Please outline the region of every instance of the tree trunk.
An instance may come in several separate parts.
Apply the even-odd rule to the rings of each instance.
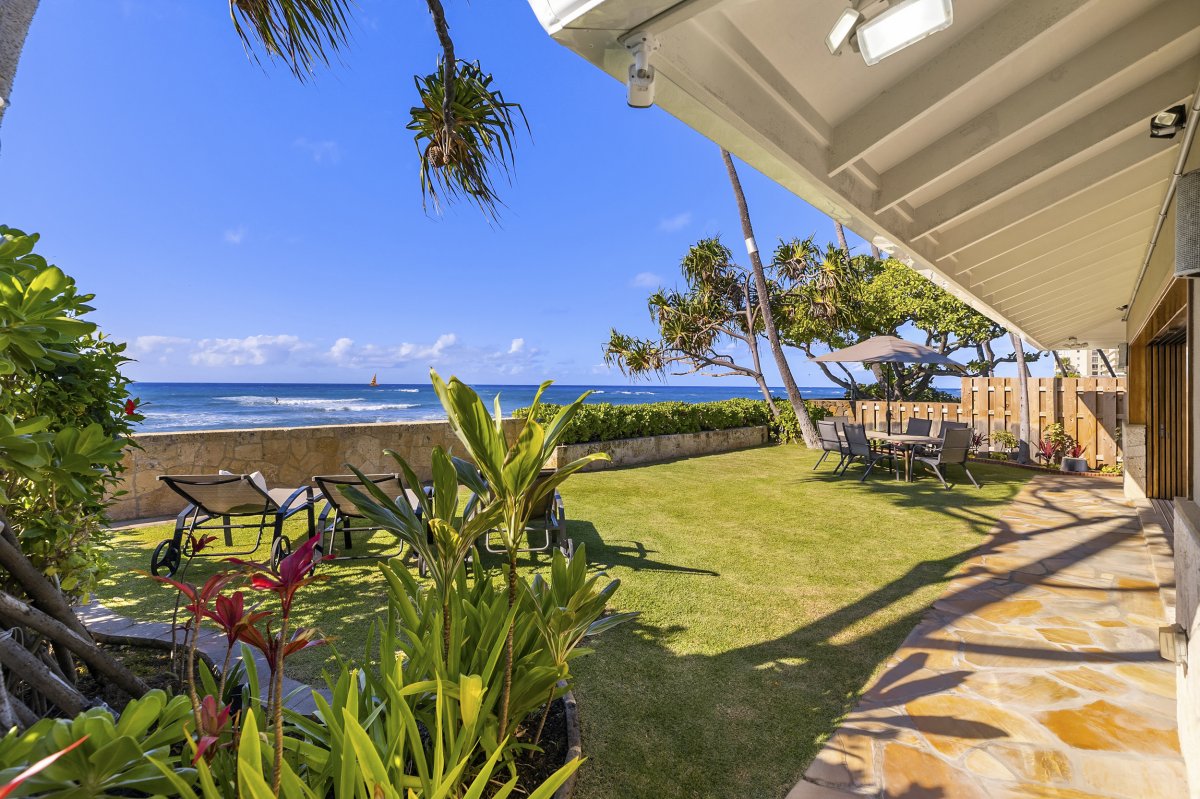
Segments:
[[[769,286],[755,240],[745,197],[734,165],[728,151],[721,149],[722,154],[738,208],[743,232],[754,275],[765,331],[782,380],[797,418],[805,444],[810,448],[818,448],[819,438],[816,427],[809,416],[801,394],[795,381],[783,350],[770,306]]]
[[[834,223],[836,236],[840,247],[849,258],[850,252],[843,227],[841,223],[835,220]]]
[[[1009,332],[1016,357],[1018,378],[1019,428],[1018,463],[1028,463],[1030,459],[1031,418],[1030,414],[1029,399],[1028,373],[1024,355],[1022,339],[1015,333]]]
[[[748,335],[747,345],[751,355],[755,373],[754,377],[758,385],[773,418],[778,420],[779,412],[762,372],[761,359],[757,335],[754,331],[755,323],[753,311],[751,305],[748,301],[744,310],[747,319]],[[745,296],[749,296],[748,290]]]
[[[76,689],[65,682],[42,664],[35,656],[17,642],[10,631],[0,632],[0,662],[10,671],[17,675],[42,696],[69,716],[76,716],[87,707],[87,699]]]
[[[56,649],[61,647],[75,654],[87,663],[96,673],[101,674],[135,699],[142,696],[149,690],[147,685],[95,644],[90,637],[82,636],[51,617],[0,590],[0,610],[7,616],[18,620],[20,624],[43,635],[54,643]]]
[[[39,0],[0,0],[0,123],[9,104],[19,60],[33,16],[37,9]]]

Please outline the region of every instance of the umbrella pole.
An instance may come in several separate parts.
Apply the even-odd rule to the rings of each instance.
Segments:
[[[891,388],[893,375],[889,369],[885,367],[885,378],[886,406],[885,416],[886,426],[885,432],[890,434],[892,430],[891,422],[892,418],[890,405],[891,401]],[[894,365],[890,368],[894,369]]]

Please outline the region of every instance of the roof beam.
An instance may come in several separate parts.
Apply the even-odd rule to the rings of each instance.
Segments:
[[[935,113],[940,105],[961,93],[976,90],[975,84],[985,73],[1007,61],[1021,58],[1038,36],[1062,22],[1087,4],[1089,0],[1015,0],[945,50],[926,62],[903,80],[871,100],[834,129],[829,165],[830,175],[835,174],[885,141],[904,132],[912,123]]]
[[[963,167],[976,157],[1049,116],[1058,115],[1064,124],[1070,124],[1071,107],[1085,100],[1106,82],[1147,61],[1179,63],[1196,51],[1200,30],[1180,26],[1179,18],[1194,9],[1195,0],[1172,0],[1152,9],[1129,25],[1104,38],[1061,66],[1047,70],[1041,77],[1000,101],[962,126],[883,173],[877,210],[889,208]]]
[[[1012,231],[1020,226],[1070,202],[1109,194],[1110,182],[1124,181],[1137,182],[1132,173],[1161,180],[1167,176],[1177,156],[1178,146],[1160,139],[1151,139],[1147,136],[1135,138],[1117,145],[1109,151],[1029,189],[1018,196],[1008,199],[989,209],[988,213],[949,227],[938,234],[937,239],[941,249],[948,253],[955,253],[997,235]]]
[[[983,268],[969,270],[972,286],[979,290],[991,282],[1001,279],[1007,284],[1020,274],[1036,270],[1043,273],[1056,268],[1059,264],[1072,262],[1140,237],[1144,244],[1148,240],[1153,227],[1155,210],[1151,209],[1141,215],[1110,226],[1089,237],[1081,244],[1067,245],[1040,254],[1036,257],[1017,264],[1001,264],[988,269]]]
[[[945,254],[938,257],[939,262],[954,256],[956,263],[979,264],[1038,240],[1100,212],[1119,205],[1124,206],[1145,201],[1151,206],[1160,202],[1168,177],[1155,170],[1130,170],[1116,176],[1100,190],[1076,195],[1058,204],[1052,213],[1040,213],[1002,231],[954,250],[945,247]],[[962,241],[956,235],[961,231],[954,229],[946,233],[946,240]]]
[[[1032,293],[1036,298],[1044,300],[1047,295],[1054,296],[1061,290],[1080,285],[1080,271],[1091,270],[1090,275],[1106,275],[1118,267],[1129,272],[1136,266],[1137,254],[1144,248],[1144,243],[1138,240],[1128,246],[1120,247],[1097,259],[1082,263],[1070,268],[1060,268],[1049,274],[1042,272],[1021,278],[986,296],[992,304],[1000,304],[1011,311],[1022,307],[1023,299]]]
[[[1089,158],[1101,157],[1117,143],[1135,136],[1146,138],[1146,122],[1154,114],[1189,97],[1195,88],[1195,78],[1200,61],[1191,59],[1077,121],[1070,126],[1044,139],[994,168],[918,209],[917,226],[923,230],[936,230],[1020,190],[1025,184],[1065,170]]]
[[[984,270],[997,271],[1016,265],[1027,263],[1039,258],[1060,253],[1072,254],[1081,243],[1087,243],[1104,230],[1136,220],[1143,224],[1153,224],[1153,215],[1160,203],[1161,193],[1155,198],[1150,189],[1140,195],[1133,195],[1128,202],[1116,203],[1095,213],[1074,219],[1047,235],[1030,239],[1023,245],[996,256],[983,259],[959,259],[960,270],[974,274],[983,274]]]

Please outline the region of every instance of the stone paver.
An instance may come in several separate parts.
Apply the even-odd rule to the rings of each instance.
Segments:
[[[1185,775],[1176,730],[1173,665],[1158,658],[1156,629],[1173,618],[1173,578],[1161,528],[1142,529],[1137,509],[1125,503],[1119,483],[1044,475],[1033,478],[1002,516],[990,538],[911,633],[789,794],[787,799],[831,799],[848,796],[924,798],[1067,797],[1074,799],[1152,799],[1186,797]]]
[[[111,635],[128,636],[145,640],[171,641],[171,624],[167,622],[147,622],[134,620],[117,613],[96,600],[86,605],[75,608],[76,615],[91,632]],[[285,706],[303,714],[312,714],[316,709],[311,688],[305,684],[284,676],[283,690]],[[215,631],[202,629],[198,641],[198,649],[220,667],[224,660],[226,652],[226,639]],[[254,651],[254,658],[260,677],[260,687],[263,699],[267,698],[269,666],[261,653]],[[184,629],[180,626],[177,635],[177,641],[184,641]],[[328,699],[328,690],[321,691]],[[235,660],[240,659],[235,648]]]

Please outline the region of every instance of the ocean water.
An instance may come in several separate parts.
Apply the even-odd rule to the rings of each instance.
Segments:
[[[283,427],[445,419],[444,412],[430,385],[406,384],[392,385],[296,384],[142,383],[131,385],[131,392],[141,400],[139,409],[146,419],[137,426],[140,432]],[[594,391],[587,401],[629,404],[665,401],[702,402],[739,397],[760,398],[757,388],[730,385],[686,386],[643,384],[628,386],[575,386],[554,384],[543,394],[543,402],[558,403],[574,401],[585,389]],[[489,403],[498,392],[505,415],[532,402],[536,385],[474,385],[475,390]],[[842,397],[841,388],[826,386],[801,389],[807,399]],[[783,388],[772,392],[784,396]]]

